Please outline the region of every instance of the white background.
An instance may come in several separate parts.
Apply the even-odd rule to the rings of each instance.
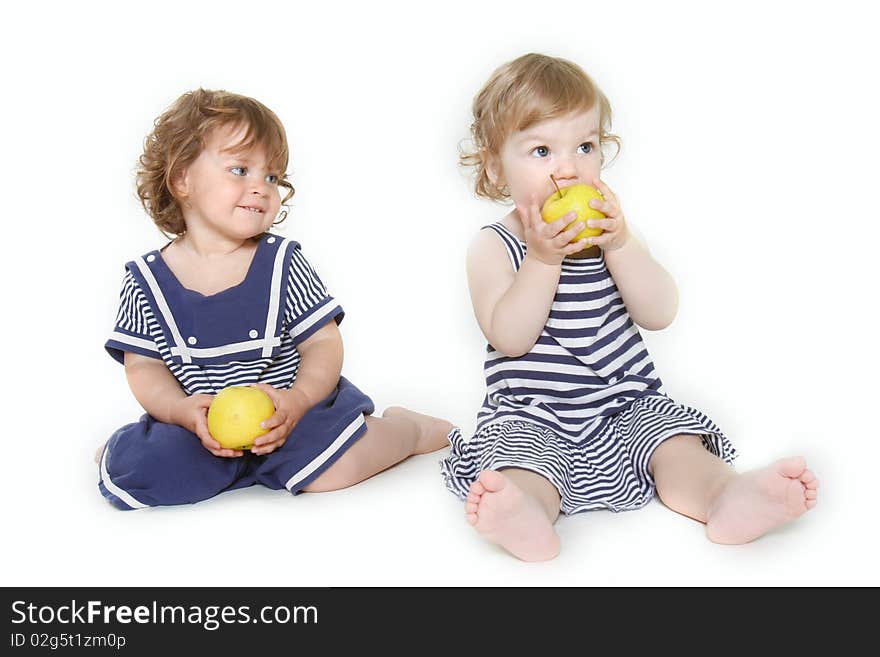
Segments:
[[[877,359],[878,127],[876,24],[854,3],[737,3],[445,2],[431,9],[420,3],[202,3],[41,3],[34,9],[5,9],[0,39],[2,62],[2,305],[4,461],[0,579],[4,585],[603,585],[880,584],[877,562]],[[473,232],[507,210],[474,198],[467,177],[457,168],[457,145],[467,134],[471,98],[496,66],[530,50],[565,57],[582,64],[610,97],[624,152],[604,175],[654,252],[678,280],[682,306],[674,325],[644,336],[671,396],[706,411],[737,444],[741,471],[792,453],[803,453],[822,480],[820,505],[799,522],[743,547],[716,547],[703,537],[702,526],[655,503],[636,513],[593,512],[559,520],[563,551],[553,563],[525,565],[486,543],[464,522],[461,505],[443,486],[437,463],[446,451],[411,459],[372,480],[338,493],[297,496],[253,486],[194,506],[119,513],[99,496],[92,453],[114,429],[140,416],[121,369],[102,349],[113,323],[124,262],[164,243],[133,195],[133,167],[154,118],[181,93],[201,85],[255,96],[277,112],[288,129],[297,195],[282,234],[296,238],[344,308],[345,375],[374,397],[379,411],[395,403],[451,419],[470,435],[482,396],[483,339],[470,310],[462,261]]]

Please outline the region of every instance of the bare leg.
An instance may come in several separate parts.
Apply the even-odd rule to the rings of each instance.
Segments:
[[[542,561],[554,558],[559,552],[559,538],[553,527],[559,513],[560,496],[554,485],[544,477],[532,471],[510,468],[500,472],[486,469],[471,486],[465,507],[466,519],[487,539],[499,545],[515,556],[525,561]]]
[[[413,455],[435,451],[448,445],[448,435],[454,426],[447,421],[421,414],[399,407],[389,407],[381,418],[366,416],[367,432],[348,449],[336,462],[303,490],[307,492],[325,492],[346,488],[362,481]]]
[[[658,494],[665,505],[676,511],[706,524],[707,537],[714,543],[739,544],[750,542],[778,526],[795,519],[816,505],[819,482],[801,457],[782,459],[764,468],[740,474],[704,448],[698,436],[680,435],[663,442],[653,454],[649,466],[656,483]]]

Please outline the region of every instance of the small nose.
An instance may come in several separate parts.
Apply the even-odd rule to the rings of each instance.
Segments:
[[[252,194],[263,196],[267,196],[269,189],[269,183],[263,179],[259,179],[254,181],[252,188]]]
[[[564,157],[557,158],[555,176],[558,179],[567,179],[576,177],[576,170],[574,160],[574,158],[567,156],[562,156]]]

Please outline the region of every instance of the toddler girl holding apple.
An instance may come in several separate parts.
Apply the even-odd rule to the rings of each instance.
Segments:
[[[198,502],[221,492],[257,484],[292,492],[336,490],[353,485],[414,454],[430,452],[447,445],[452,424],[398,407],[388,408],[381,418],[373,416],[373,401],[341,375],[343,344],[337,324],[344,318],[341,306],[328,292],[298,242],[267,232],[287,214],[281,209],[295,192],[287,178],[288,148],[284,127],[273,112],[256,100],[229,92],[199,89],[182,95],[159,117],[146,141],[137,176],[137,190],[144,208],[162,232],[174,236],[165,246],[127,263],[115,327],[105,346],[110,355],[124,365],[130,389],[147,413],[138,421],[116,431],[99,454],[99,490],[116,508],[127,509]],[[215,394],[228,387],[253,385],[264,391],[276,408],[249,451],[224,447],[209,433],[207,415]]]
[[[515,208],[498,222],[485,227],[474,237],[467,256],[468,281],[475,316],[488,342],[485,370],[487,393],[478,414],[476,434],[467,442],[456,429],[450,436],[452,451],[440,464],[447,487],[465,501],[465,517],[482,535],[524,561],[550,560],[559,552],[559,538],[553,527],[558,515],[605,508],[616,512],[641,508],[657,493],[668,508],[704,523],[711,542],[745,544],[816,505],[818,482],[802,457],[784,458],[760,470],[739,474],[730,467],[737,451],[712,420],[699,411],[671,400],[665,391],[637,328],[657,331],[669,325],[677,312],[676,283],[631,229],[615,193],[600,179],[605,147],[620,140],[610,132],[611,110],[608,99],[581,68],[566,60],[530,53],[498,68],[474,98],[472,127],[473,149],[462,154],[461,162],[476,169],[476,195],[499,201],[512,201]],[[569,212],[554,220],[554,204],[577,186],[594,187],[599,193],[587,205],[605,217],[580,220],[581,213]]]

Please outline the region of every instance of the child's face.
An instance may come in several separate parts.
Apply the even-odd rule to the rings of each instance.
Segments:
[[[590,111],[577,112],[537,123],[522,131],[512,133],[504,143],[498,156],[488,158],[487,171],[491,181],[500,187],[507,185],[511,197],[518,206],[536,205],[540,207],[546,198],[556,191],[551,178],[552,174],[560,188],[580,183],[591,185],[593,180],[599,177],[601,166],[599,107],[597,103]]]
[[[272,224],[280,209],[280,197],[277,182],[282,172],[269,170],[264,147],[258,146],[242,151],[235,150],[245,133],[245,126],[223,126],[210,133],[204,149],[182,175],[178,188],[182,196],[183,213],[188,232],[199,231],[232,240],[244,240],[266,231]]]

